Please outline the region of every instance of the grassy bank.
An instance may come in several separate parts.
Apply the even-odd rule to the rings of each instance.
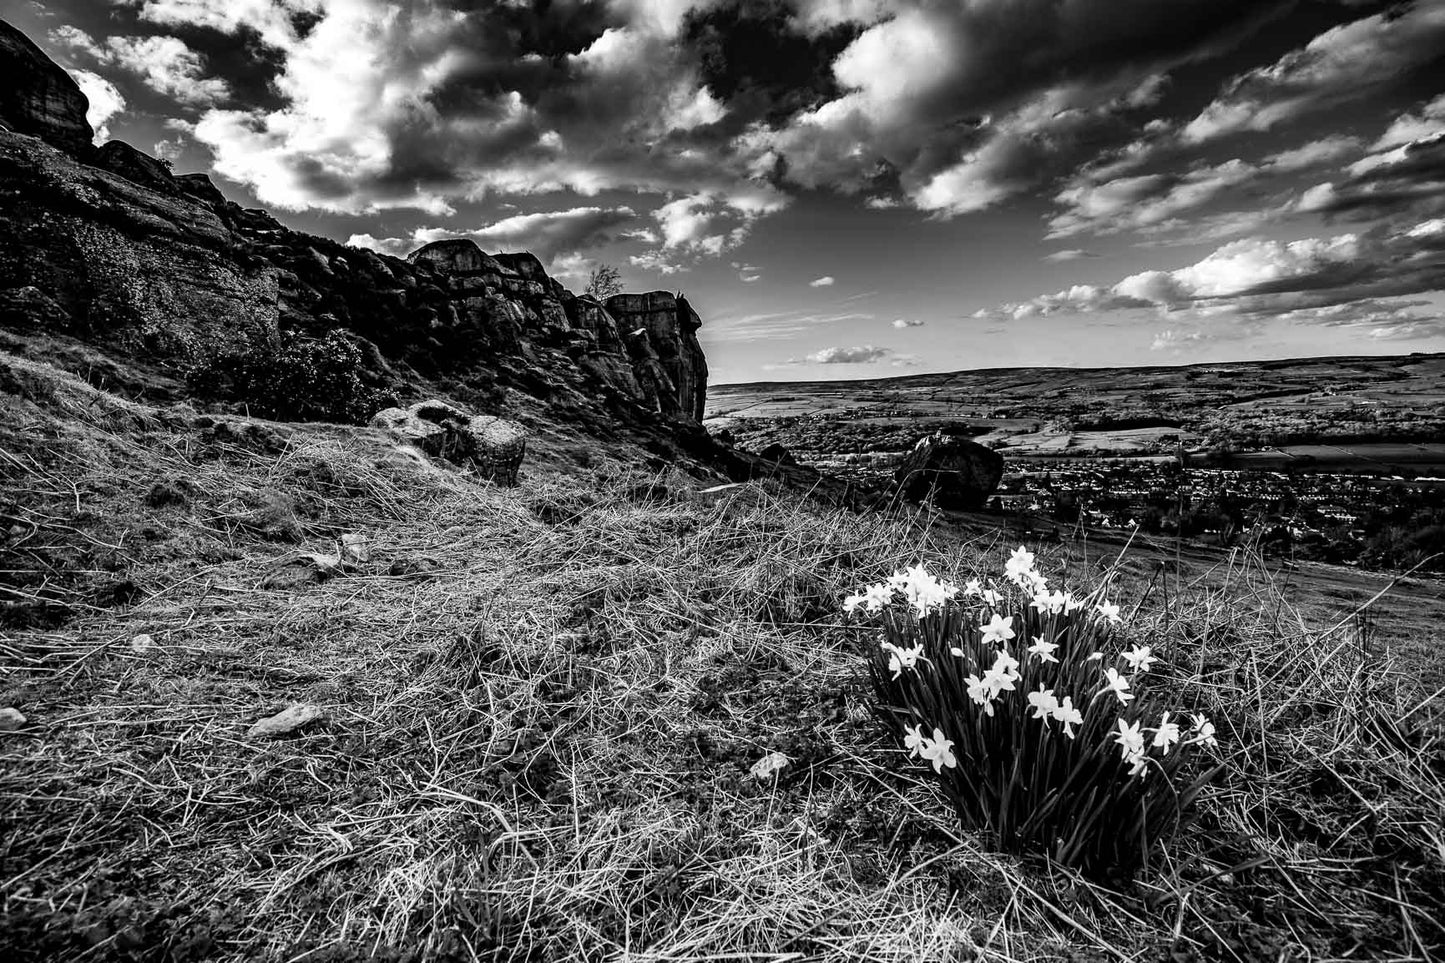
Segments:
[[[0,940],[18,959],[467,960],[1425,959],[1445,947],[1445,735],[1418,662],[1388,655],[1369,616],[1318,621],[1301,614],[1299,592],[1241,553],[1219,559],[1206,578],[1154,578],[1155,563],[1064,543],[1039,556],[1087,583],[1114,577],[1132,635],[1161,655],[1160,673],[1217,721],[1224,771],[1201,799],[1198,822],[1132,885],[1103,885],[1036,862],[991,854],[954,825],[925,768],[907,761],[867,713],[861,653],[877,639],[843,620],[838,600],[858,586],[920,560],[956,578],[999,567],[1009,548],[1000,533],[949,530],[923,514],[857,516],[815,508],[794,495],[753,484],[717,490],[680,474],[640,475],[599,455],[572,474],[534,472],[514,491],[477,484],[410,459],[367,431],[202,421],[131,405],[19,366],[1,420],[9,582],[1,704],[18,707],[29,721],[1,738]],[[318,706],[325,716],[282,740],[251,738],[250,725],[296,702]],[[756,780],[748,767],[773,750],[791,760],[778,775]],[[344,561],[336,545],[346,533],[366,536],[368,559]]]

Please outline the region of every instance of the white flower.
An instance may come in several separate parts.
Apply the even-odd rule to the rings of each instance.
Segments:
[[[1058,663],[1059,659],[1052,654],[1058,647],[1058,644],[1045,641],[1041,635],[1027,649],[1028,653],[1037,657],[1041,663]]]
[[[1032,710],[1033,717],[1044,721],[1045,725],[1059,705],[1052,689],[1044,689],[1041,684],[1039,689],[1033,693],[1029,693],[1027,698]]]
[[[891,602],[893,591],[886,582],[867,586],[864,591],[864,602],[866,609],[870,612],[876,612],[886,607]]]
[[[956,767],[956,759],[951,750],[953,743],[945,737],[940,729],[934,727],[932,739],[925,740],[920,750],[921,757],[931,761],[936,773],[940,773],[945,766],[952,768]]]
[[[1122,658],[1129,663],[1131,669],[1136,672],[1147,672],[1156,660],[1152,655],[1150,646],[1136,646],[1130,651],[1122,654]]]
[[[1006,576],[1020,585],[1032,575],[1036,555],[1020,545],[1012,554],[1005,565]]]
[[[1006,642],[1015,638],[1016,634],[1012,627],[1013,616],[1002,617],[997,614],[993,614],[989,622],[980,626],[983,643],[998,642]]]
[[[131,639],[130,647],[135,652],[144,654],[156,646],[151,635],[147,634],[138,634]]]
[[[977,675],[971,674],[966,679],[968,697],[978,705],[983,706],[987,715],[992,716],[994,712],[991,699],[995,696],[990,683],[986,680],[989,673],[985,673],[985,679],[980,679]]]
[[[991,588],[982,590],[981,595],[984,602],[990,606],[997,606],[1002,600],[1002,595],[994,589]]]
[[[900,583],[896,587],[904,593],[908,600],[916,609],[919,618],[926,616],[932,609],[940,607],[956,592],[956,588],[949,583],[941,581],[928,573],[922,564],[909,569],[902,575]]]
[[[1106,601],[1101,601],[1096,605],[1095,610],[1101,617],[1111,622],[1116,624],[1122,621],[1120,614],[1120,605]]]
[[[1202,743],[1207,746],[1213,747],[1217,746],[1216,731],[1214,724],[1201,714],[1192,714],[1191,719],[1193,723],[1192,731],[1196,735],[1191,739],[1191,743]]]
[[[1159,727],[1155,730],[1155,734],[1151,743],[1153,747],[1158,748],[1167,753],[1171,745],[1177,743],[1180,739],[1180,730],[1177,724],[1169,721],[1170,712],[1166,711],[1162,713]]]
[[[1063,611],[1065,606],[1066,596],[1062,591],[1049,592],[1040,590],[1034,597],[1031,603],[1032,607],[1041,614],[1057,614]]]
[[[981,582],[977,577],[969,580],[965,583],[964,592],[965,596],[972,597],[978,597],[982,595],[982,587]]]
[[[1078,610],[1085,606],[1085,601],[1074,596],[1070,593],[1064,593],[1064,615],[1071,615]]]
[[[1138,751],[1126,753],[1123,760],[1131,766],[1128,775],[1132,777],[1142,777],[1147,776],[1147,757],[1142,749]]]
[[[1087,657],[1086,661],[1098,661],[1103,659],[1103,653],[1100,651],[1094,651],[1091,655]]]
[[[1127,762],[1130,756],[1137,754],[1143,754],[1145,750],[1145,740],[1140,723],[1136,722],[1131,724],[1121,718],[1116,721],[1117,731],[1112,738],[1120,745],[1122,752]]]
[[[1083,721],[1082,715],[1073,705],[1071,696],[1065,696],[1053,711],[1053,718],[1063,724],[1063,731],[1068,738],[1074,738],[1074,733],[1071,728],[1072,725],[1082,725]]]
[[[866,597],[864,594],[854,594],[848,596],[843,603],[843,608],[846,613],[852,613],[865,601]]]
[[[922,657],[923,649],[922,643],[911,647],[900,647],[884,640],[879,646],[890,652],[888,666],[892,674],[893,680],[899,678],[903,670],[912,670],[916,668],[917,661]]]
[[[1115,668],[1111,667],[1105,671],[1106,684],[1095,697],[1111,691],[1115,694],[1121,703],[1126,705],[1136,697],[1129,692],[1130,684],[1129,679],[1123,676]]]
[[[918,724],[906,727],[904,745],[909,751],[910,758],[921,755],[921,750],[925,740],[921,733]]]

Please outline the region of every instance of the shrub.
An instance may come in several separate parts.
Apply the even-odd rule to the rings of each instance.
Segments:
[[[363,422],[379,407],[378,392],[364,384],[360,376],[362,356],[359,349],[336,330],[317,340],[283,333],[278,340],[257,339],[224,348],[192,349],[191,359],[183,372],[189,389],[198,395],[245,403],[252,415],[277,420]]]
[[[971,579],[963,589],[934,578],[920,565],[846,599],[845,610],[871,613],[881,620],[884,637],[867,662],[879,716],[915,757],[930,762],[964,827],[984,832],[990,845],[1003,851],[1041,854],[1095,876],[1126,876],[1148,863],[1152,848],[1182,827],[1191,802],[1213,774],[1209,771],[1184,784],[1191,759],[1200,747],[1215,745],[1214,726],[1201,715],[1185,718],[1166,708],[1146,680],[1155,657],[1149,647],[1121,645],[1119,607],[1097,595],[1082,599],[1050,588],[1033,568],[1033,555],[1021,547],[1012,555],[1003,584]]]

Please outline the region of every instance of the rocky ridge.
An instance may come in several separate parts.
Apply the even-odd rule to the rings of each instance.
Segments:
[[[387,404],[442,393],[481,411],[500,412],[510,393],[515,404],[605,428],[609,422],[698,437],[707,383],[706,361],[696,335],[701,320],[684,298],[667,292],[619,295],[603,303],[568,292],[531,253],[486,254],[468,239],[434,242],[402,260],[290,230],[267,213],[229,202],[204,174],[175,175],[161,162],[118,140],[93,148],[84,96],[71,78],[16,29],[0,20],[0,72],[15,81],[0,97],[0,298],[0,331],[6,347],[38,355],[40,341],[58,364],[84,344],[88,370],[95,371],[94,349],[101,351],[109,387],[159,397],[180,396],[179,373],[198,358],[243,346],[339,335],[356,348],[360,380]]]

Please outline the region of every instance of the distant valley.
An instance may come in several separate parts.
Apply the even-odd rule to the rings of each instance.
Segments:
[[[1445,354],[1395,357],[1349,357],[1116,369],[1023,368],[981,370],[874,380],[723,385],[711,387],[705,418],[710,431],[728,431],[740,446],[755,451],[780,443],[801,463],[864,485],[884,480],[919,437],[938,431],[969,437],[1003,454],[1008,469],[994,508],[1104,527],[1131,527],[1228,544],[1251,532],[1262,533],[1282,549],[1322,560],[1390,567],[1412,564],[1434,552],[1445,518],[1445,430]]]

